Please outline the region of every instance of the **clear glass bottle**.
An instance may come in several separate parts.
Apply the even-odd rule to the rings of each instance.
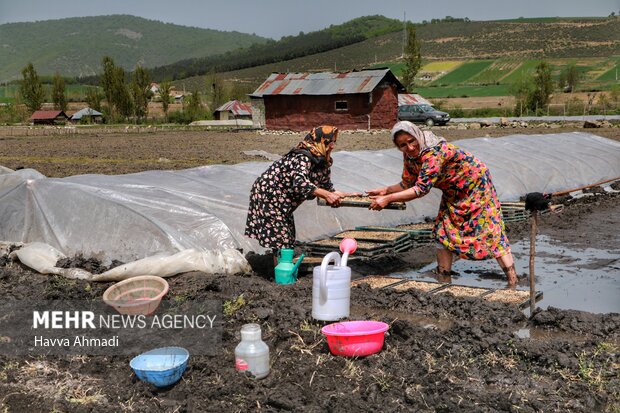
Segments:
[[[235,349],[235,366],[238,371],[249,371],[254,376],[259,379],[266,377],[269,373],[270,368],[269,361],[269,347],[261,340],[261,328],[259,324],[252,323],[243,325],[241,329],[241,341]]]

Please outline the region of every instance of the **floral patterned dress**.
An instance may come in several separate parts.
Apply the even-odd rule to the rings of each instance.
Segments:
[[[466,151],[446,142],[423,151],[418,158],[412,159],[405,156],[402,184],[405,188],[413,188],[419,197],[425,195],[434,187],[442,190],[443,194],[438,215],[435,222],[434,234],[441,245],[466,259],[479,260],[491,258],[498,258],[510,252],[510,245],[505,233],[500,204],[488,169],[485,164]]]
[[[245,233],[246,236],[257,239],[262,247],[279,249],[286,248],[292,248],[295,241],[295,226],[293,213],[304,200],[316,198],[313,193],[317,186],[330,191],[334,190],[330,177],[331,171],[327,163],[313,166],[310,156],[298,153],[289,153],[273,163],[254,183],[251,190]]]

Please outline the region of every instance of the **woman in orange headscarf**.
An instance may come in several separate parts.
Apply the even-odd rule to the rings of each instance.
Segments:
[[[331,154],[338,136],[338,129],[331,126],[321,126],[314,129],[294,148],[281,158],[273,163],[262,175],[258,177],[252,186],[246,224],[245,235],[258,240],[263,247],[271,248],[274,254],[274,261],[277,260],[277,250],[285,248],[292,248],[295,241],[295,226],[293,213],[303,201],[317,197],[324,199],[328,204],[335,207],[339,206],[341,198],[350,194],[335,190],[331,181],[331,166],[333,162]]]

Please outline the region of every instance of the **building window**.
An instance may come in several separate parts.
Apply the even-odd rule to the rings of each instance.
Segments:
[[[335,104],[335,110],[338,111],[347,111],[348,109],[348,102],[346,101],[336,101]]]

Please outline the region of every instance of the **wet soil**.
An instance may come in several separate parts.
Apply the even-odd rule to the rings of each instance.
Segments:
[[[515,306],[443,294],[429,296],[421,292],[373,289],[364,284],[352,288],[352,319],[375,319],[391,325],[381,352],[367,357],[350,359],[331,355],[320,329],[323,324],[311,319],[312,281],[308,275],[288,287],[272,283],[268,271],[269,256],[252,257],[263,266],[259,274],[227,276],[188,273],[169,278],[168,300],[215,300],[240,304],[225,310],[221,346],[218,356],[191,356],[182,380],[170,388],[158,389],[136,379],[129,366],[130,356],[56,356],[0,357],[0,408],[8,412],[198,412],[297,411],[326,412],[372,411],[469,412],[581,412],[618,411],[620,407],[620,313],[599,314],[554,308],[538,309],[530,320]],[[601,195],[567,203],[562,215],[541,215],[539,233],[593,248],[617,248],[620,196]],[[110,283],[91,283],[38,274],[6,259],[0,263],[0,300],[29,300],[62,299],[99,300]],[[242,324],[258,322],[271,352],[271,374],[261,381],[234,370],[234,351]],[[384,274],[396,269],[421,267],[433,261],[432,245],[378,261],[352,264],[356,277],[367,274]],[[508,232],[512,242],[529,238],[529,222],[511,223]],[[97,267],[96,262],[81,257],[65,264]]]

